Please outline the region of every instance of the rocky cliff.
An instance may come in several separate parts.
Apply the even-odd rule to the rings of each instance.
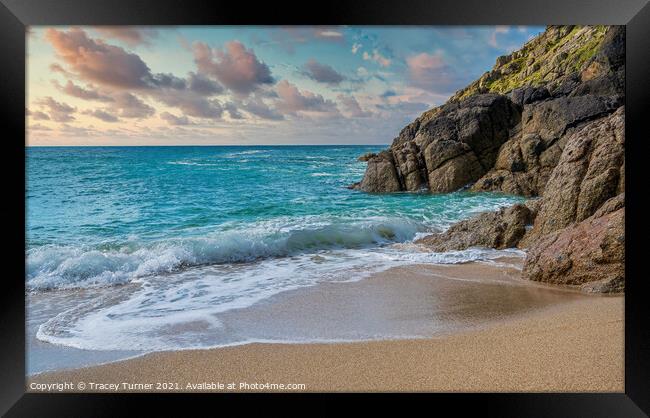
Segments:
[[[368,166],[362,181],[352,186],[369,193],[428,190],[437,194],[467,188],[473,191],[494,191],[540,198],[528,203],[460,222],[444,233],[430,236],[420,241],[435,251],[457,250],[473,246],[529,248],[523,275],[532,280],[577,286],[586,291],[622,291],[624,284],[624,91],[625,37],[624,26],[552,26],[511,55],[499,57],[493,69],[454,95],[443,105],[426,112],[402,130],[389,149],[378,154],[365,156]]]

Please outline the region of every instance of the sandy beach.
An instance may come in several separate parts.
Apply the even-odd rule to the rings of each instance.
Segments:
[[[469,263],[455,266],[415,266],[390,270],[374,277],[354,283],[325,285],[281,296],[257,313],[283,312],[300,299],[307,318],[310,312],[305,306],[322,311],[324,317],[336,310],[342,294],[359,298],[354,300],[344,298],[343,303],[364,307],[380,305],[379,301],[401,294],[404,300],[392,298],[393,307],[382,309],[403,314],[425,314],[418,305],[434,295],[459,306],[456,324],[464,317],[475,325],[440,332],[432,338],[357,342],[294,344],[256,343],[214,349],[151,353],[141,357],[98,366],[39,374],[28,378],[28,391],[49,390],[41,384],[69,382],[68,387],[57,387],[64,391],[79,391],[79,383],[83,382],[84,391],[276,391],[428,391],[617,392],[624,391],[624,298],[586,295],[537,285],[517,279],[517,270],[479,263]],[[403,304],[409,300],[417,307],[410,311]],[[522,291],[525,296],[521,305],[509,303],[522,298]],[[435,274],[448,280],[430,280]],[[477,316],[490,319],[476,322]],[[56,386],[50,386],[49,391],[59,391]],[[421,295],[421,302],[413,295]]]

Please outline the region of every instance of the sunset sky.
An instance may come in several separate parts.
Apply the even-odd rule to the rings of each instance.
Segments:
[[[497,57],[515,50],[545,28],[541,27],[478,26],[471,27],[31,27],[27,34],[27,145],[210,145],[299,144],[389,144],[402,127],[430,107],[441,104],[453,93],[491,68]]]

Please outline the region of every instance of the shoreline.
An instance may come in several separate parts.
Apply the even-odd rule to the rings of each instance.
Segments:
[[[464,265],[399,267],[357,282],[345,283],[327,283],[281,295],[251,310],[253,320],[259,315],[278,314],[292,306],[309,317],[309,305],[316,304],[326,317],[341,307],[327,298],[340,302],[341,290],[352,297],[341,303],[360,302],[361,311],[379,300],[395,297],[390,292],[399,291],[417,307],[401,306],[398,298],[393,309],[402,320],[410,315],[422,314],[412,296],[432,283],[430,269],[452,270],[458,277],[435,288],[444,295],[451,289],[469,302],[459,317],[468,320],[468,325],[439,330],[436,335],[402,339],[389,338],[346,342],[244,342],[226,347],[155,352],[94,366],[41,373],[27,377],[27,391],[40,392],[29,385],[71,382],[76,386],[62,391],[78,392],[77,382],[134,383],[139,384],[165,382],[180,385],[166,388],[143,386],[125,387],[117,391],[274,391],[292,390],[272,385],[290,383],[305,384],[303,391],[586,391],[608,392],[624,390],[624,296],[581,295],[575,292],[550,288],[506,277],[503,284],[504,266],[468,262]],[[496,305],[489,298],[487,311],[475,311],[476,297],[483,292],[517,293],[522,290],[547,295],[538,303],[531,298],[524,307],[504,307],[501,313],[494,311]],[[264,387],[233,388],[197,384],[226,382],[272,384]],[[477,315],[485,315],[488,311],[491,320],[470,324]],[[116,389],[92,389],[85,387],[84,392],[112,392]],[[477,271],[487,272],[480,280],[469,277]],[[409,270],[430,277],[427,282]],[[296,301],[302,301],[306,306],[295,307]]]

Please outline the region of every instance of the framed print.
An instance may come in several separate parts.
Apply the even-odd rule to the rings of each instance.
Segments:
[[[90,405],[127,394],[220,394],[226,399],[234,393],[424,392],[443,402],[468,397],[506,415],[644,416],[648,409],[648,338],[642,267],[646,222],[642,203],[648,90],[650,7],[643,2],[578,4],[500,1],[499,7],[483,2],[327,3],[317,12],[300,11],[288,5],[225,5],[172,2],[3,2],[1,13],[6,150],[7,265],[17,268],[7,275],[2,324],[4,339],[2,410],[13,416],[72,413],[75,400]]]

